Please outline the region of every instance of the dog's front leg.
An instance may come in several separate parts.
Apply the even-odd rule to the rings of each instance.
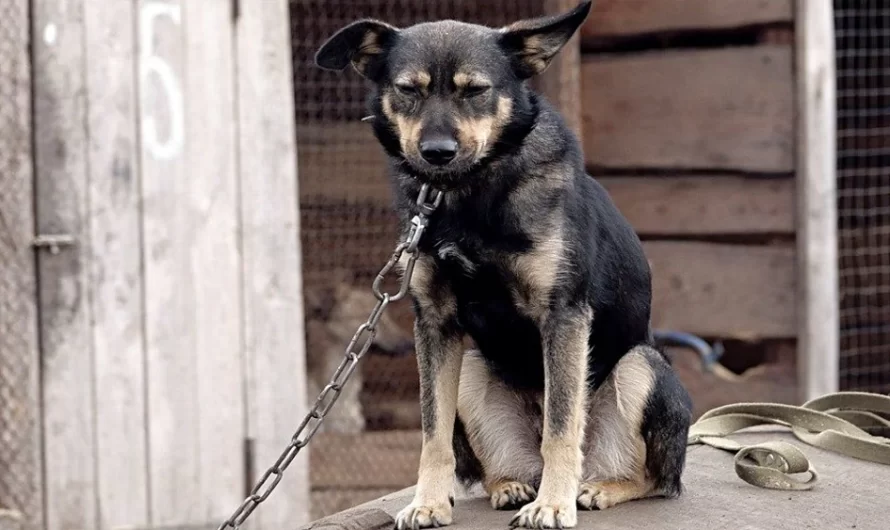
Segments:
[[[541,449],[544,464],[541,484],[535,501],[523,507],[514,517],[512,525],[529,528],[568,528],[577,525],[576,501],[582,470],[582,451],[585,415],[588,344],[590,325],[590,311],[580,308],[567,308],[554,311],[545,320],[542,331],[545,377],[544,410],[544,425]]]
[[[421,409],[423,437],[416,492],[412,503],[397,514],[397,529],[437,527],[452,523],[451,489],[453,482],[455,463],[452,442],[462,357],[461,337],[450,328],[444,319],[432,317],[421,308],[418,312],[415,328],[416,345],[420,377]]]

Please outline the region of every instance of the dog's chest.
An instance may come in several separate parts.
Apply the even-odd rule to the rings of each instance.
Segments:
[[[489,249],[470,243],[443,242],[436,247],[435,258],[438,278],[455,297],[460,319],[466,322],[487,322],[493,318],[512,320],[528,318],[534,321],[539,313],[534,297],[534,290],[530,288],[527,277],[523,273],[516,255]]]
[[[447,287],[447,291],[454,297],[457,321],[462,330],[468,334],[501,379],[518,388],[539,388],[543,381],[542,346],[539,324],[532,309],[533,303],[509,257],[497,252],[480,250],[463,244],[445,243],[437,247],[435,256],[437,276],[436,281]]]

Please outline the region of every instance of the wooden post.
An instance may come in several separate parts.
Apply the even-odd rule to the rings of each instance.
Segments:
[[[270,0],[261,2],[242,2],[236,29],[238,80],[240,187],[243,242],[245,353],[249,377],[247,388],[249,435],[253,442],[250,466],[255,472],[254,481],[278,458],[305,413],[305,373],[300,241],[291,49],[287,0]],[[308,452],[304,450],[292,464],[274,494],[252,517],[252,528],[272,529],[298,526],[309,519]]]
[[[89,172],[88,197],[90,272],[88,290],[92,308],[93,375],[95,388],[96,478],[99,530],[149,523],[145,377],[143,296],[141,273],[141,241],[139,160],[137,138],[137,110],[135,2],[85,2],[84,7],[84,42],[88,136],[87,155]]]
[[[32,245],[34,234],[34,178],[32,162],[32,150],[30,42],[29,0],[13,0],[4,4],[0,36],[0,136],[0,385],[9,385],[0,399],[0,416],[19,419],[9,427],[10,431],[0,435],[0,496],[12,511],[0,511],[0,529],[11,530],[32,526],[40,529],[43,524],[43,485],[42,480],[40,371],[35,260]]]
[[[837,390],[839,382],[839,318],[836,172],[835,43],[833,6],[831,0],[796,0],[797,97],[798,117],[797,129],[798,237],[798,359],[801,399],[809,399]]]
[[[581,141],[582,136],[581,103],[581,79],[580,70],[581,60],[580,35],[576,34],[564,47],[552,62],[548,69],[541,75],[540,86],[543,93],[562,114],[568,125]],[[544,11],[546,15],[553,15],[569,11],[578,5],[578,0],[544,0]]]
[[[57,253],[46,247],[38,250],[40,324],[42,371],[46,521],[44,529],[97,528],[95,416],[90,297],[88,194],[89,185],[86,116],[87,112],[84,45],[85,37],[83,2],[79,0],[42,0],[32,2],[32,28],[35,176],[38,235],[69,235],[74,244],[59,247]]]

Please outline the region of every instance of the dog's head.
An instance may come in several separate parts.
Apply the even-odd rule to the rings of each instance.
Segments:
[[[421,24],[402,29],[374,20],[357,21],[339,30],[317,51],[316,64],[325,69],[342,70],[350,64],[376,87],[371,104],[377,136],[389,154],[405,162],[408,170],[416,177],[442,189],[461,188],[471,183],[473,171],[501,147],[515,146],[535,123],[524,80],[544,71],[588,15],[592,2],[584,1],[573,10],[561,15],[521,21],[499,29],[448,20]]]

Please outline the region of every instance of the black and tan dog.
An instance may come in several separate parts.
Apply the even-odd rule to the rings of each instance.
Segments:
[[[526,80],[543,71],[586,18],[591,2],[584,2],[567,14],[515,23],[499,30],[455,21],[425,23],[401,29],[373,20],[358,21],[340,30],[323,45],[315,59],[322,68],[341,70],[350,64],[375,86],[370,99],[374,132],[391,159],[397,206],[405,227],[416,212],[415,200],[423,182],[446,193],[419,245],[420,256],[410,284],[416,311],[415,335],[421,380],[423,444],[415,499],[397,517],[398,528],[441,526],[452,522],[453,473],[466,482],[482,481],[495,508],[525,504],[513,519],[515,526],[555,528],[576,526],[577,506],[602,509],[622,502],[652,496],[678,496],[690,416],[689,398],[663,355],[653,348],[650,326],[651,279],[640,241],[601,186],[585,172],[579,144],[556,111],[527,87]],[[478,348],[465,354],[461,343],[468,334]]]

